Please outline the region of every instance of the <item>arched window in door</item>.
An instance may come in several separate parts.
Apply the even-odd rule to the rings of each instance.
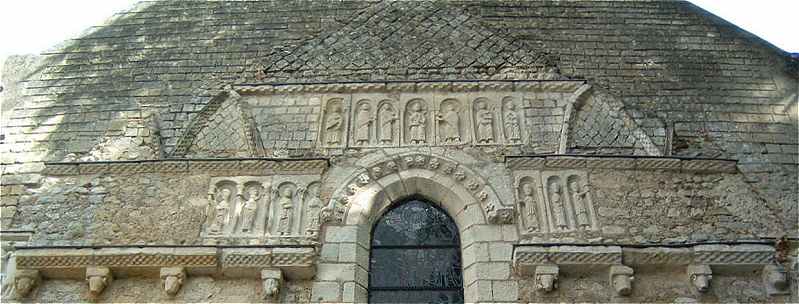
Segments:
[[[386,212],[375,224],[372,235],[370,258],[369,289],[369,302],[374,303],[463,303],[463,293],[459,231],[451,218],[442,210],[427,202],[417,199],[411,199]]]

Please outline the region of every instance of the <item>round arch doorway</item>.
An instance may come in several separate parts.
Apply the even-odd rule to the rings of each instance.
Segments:
[[[463,303],[463,294],[462,273],[459,231],[454,221],[441,209],[421,198],[412,198],[394,206],[377,220],[372,230],[370,257],[369,288],[369,303]]]

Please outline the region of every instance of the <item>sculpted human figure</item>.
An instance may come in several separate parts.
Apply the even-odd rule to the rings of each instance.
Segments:
[[[522,190],[523,196],[522,201],[524,205],[527,209],[524,215],[527,220],[527,229],[531,232],[535,232],[539,230],[540,226],[537,214],[536,203],[534,196],[533,185],[530,183],[524,183],[522,186]]]
[[[216,232],[220,232],[227,223],[228,215],[230,208],[230,198],[231,194],[230,190],[226,188],[223,188],[217,192],[216,198],[217,202],[214,209],[215,211],[214,220],[211,226],[211,231]]]
[[[420,103],[415,102],[411,109],[411,113],[408,118],[409,132],[409,137],[412,144],[421,144],[426,143],[426,120],[425,113],[422,109]]]
[[[509,142],[513,144],[520,143],[521,139],[519,119],[517,114],[515,110],[515,105],[513,102],[509,102],[507,106],[507,112],[505,116],[505,121],[506,135]]]
[[[552,183],[549,190],[550,194],[549,196],[551,205],[553,210],[556,227],[561,230],[566,230],[567,228],[565,213],[562,196],[561,195],[561,187],[559,183]]]
[[[331,145],[335,145],[340,144],[341,140],[341,132],[343,124],[343,118],[341,114],[341,106],[335,103],[328,114],[325,126],[326,132],[326,140],[327,144]]]
[[[490,112],[486,103],[480,100],[477,105],[477,135],[478,143],[492,143],[494,140],[493,128],[494,118],[492,113]]]
[[[577,181],[572,181],[569,185],[575,209],[576,217],[577,224],[582,228],[586,229],[590,227],[587,209],[587,201],[586,197],[589,190],[587,186],[581,188]]]
[[[278,234],[282,235],[286,235],[290,234],[291,230],[291,219],[293,212],[293,192],[291,187],[285,187],[279,191],[278,195],[279,197],[277,201],[278,204],[281,209],[279,217],[278,228]]]
[[[393,134],[394,136],[393,127],[394,123],[397,119],[397,116],[393,109],[391,104],[385,104],[380,114],[380,120],[379,139],[381,144],[391,144],[393,141]]]
[[[445,143],[455,143],[460,142],[459,117],[458,113],[454,109],[453,104],[446,104],[446,105],[442,114],[437,115],[436,119],[439,121],[439,125],[441,128],[441,135]]]
[[[308,220],[305,229],[305,234],[311,236],[317,236],[319,229],[319,218],[321,210],[323,203],[319,198],[318,187],[309,187],[307,202],[306,206],[307,210],[306,217]]]
[[[356,145],[364,145],[368,143],[370,139],[370,132],[373,119],[370,112],[371,108],[369,104],[362,104],[357,114],[356,119],[356,124],[355,135]]]
[[[247,190],[248,195],[247,199],[242,208],[242,221],[241,228],[243,232],[248,232],[252,230],[253,222],[257,212],[258,206],[258,201],[260,198],[260,189],[256,186],[250,186]]]

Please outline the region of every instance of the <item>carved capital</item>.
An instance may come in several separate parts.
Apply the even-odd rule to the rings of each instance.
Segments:
[[[263,291],[263,298],[268,302],[277,302],[279,294],[280,289],[283,279],[282,271],[279,269],[263,269],[261,272],[261,276]]]
[[[709,290],[712,277],[712,272],[711,268],[707,265],[689,265],[687,268],[687,274],[690,281],[697,291],[703,293]]]
[[[15,295],[17,299],[21,299],[27,297],[33,289],[37,287],[41,280],[40,274],[38,270],[18,269],[15,274],[14,281],[14,285]]]
[[[185,269],[182,267],[166,267],[160,269],[160,276],[162,287],[166,293],[170,296],[175,296],[178,292],[182,286],[184,280],[186,276]]]
[[[112,282],[113,278],[110,268],[105,267],[87,267],[85,279],[88,283],[88,287],[89,295],[93,297],[99,296],[104,290]]]
[[[535,286],[536,290],[540,292],[547,293],[557,289],[558,285],[559,267],[555,265],[541,265],[536,267],[535,274]]]
[[[632,283],[634,280],[633,273],[634,275],[634,270],[630,267],[623,265],[615,265],[610,267],[609,274],[609,279],[610,283],[614,290],[617,295],[624,296],[630,295],[632,291]]]

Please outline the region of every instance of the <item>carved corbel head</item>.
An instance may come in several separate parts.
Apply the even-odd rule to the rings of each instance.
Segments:
[[[634,270],[630,267],[622,265],[615,265],[610,268],[609,278],[611,285],[614,289],[614,291],[619,295],[624,296],[631,295]]]
[[[712,272],[711,268],[707,265],[690,265],[687,269],[687,273],[692,284],[698,291],[703,293],[710,289],[710,283],[712,279]]]
[[[780,265],[776,264],[772,264],[770,265],[766,265],[763,270],[763,278],[765,287],[768,295],[790,294],[790,292],[788,288],[789,284],[788,272],[785,268]]]
[[[264,300],[270,301],[277,301],[281,284],[283,279],[281,269],[263,269],[261,272],[262,285],[263,289],[263,294]]]
[[[182,286],[184,280],[186,276],[184,267],[166,267],[160,269],[160,276],[162,283],[162,287],[166,293],[170,296],[175,296],[178,292]]]
[[[547,266],[537,266],[535,272],[535,287],[537,291],[547,293],[557,289],[558,285],[558,281],[559,267],[554,265],[549,265]]]
[[[109,268],[105,267],[88,267],[86,270],[86,275],[85,277],[88,284],[89,290],[89,294],[94,297],[99,296],[103,291],[111,282],[113,278],[112,274]]]
[[[34,288],[38,285],[41,280],[41,278],[38,270],[20,269],[16,270],[14,280],[15,296],[19,299],[27,297]]]

